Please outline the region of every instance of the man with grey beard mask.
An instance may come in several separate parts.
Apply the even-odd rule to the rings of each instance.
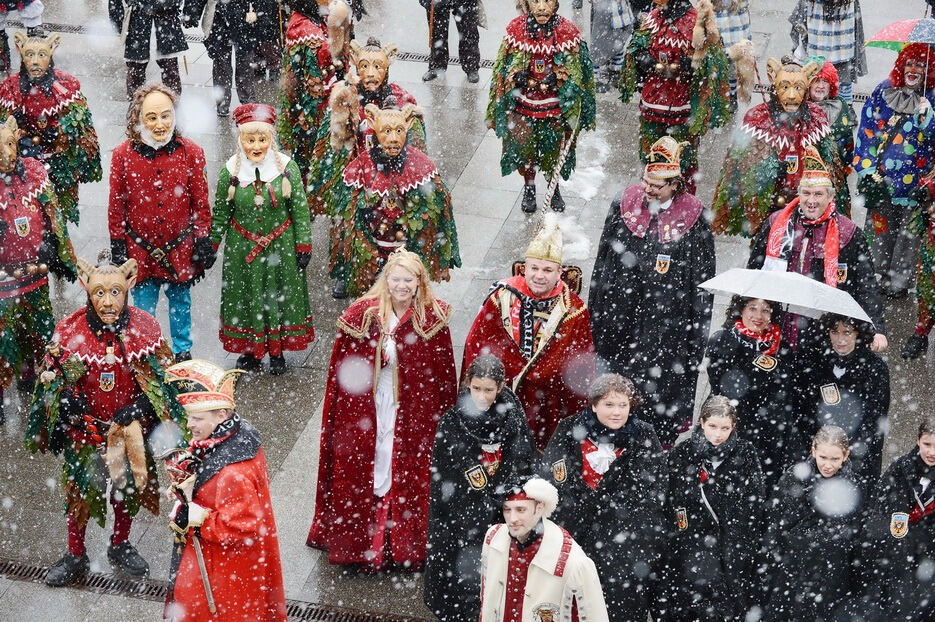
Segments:
[[[159,292],[164,286],[169,305],[170,330],[175,357],[179,361],[191,359],[191,288],[215,262],[215,252],[208,237],[211,219],[203,149],[196,144],[178,134],[175,123],[176,94],[170,89],[158,83],[142,87],[134,95],[128,116],[127,140],[115,149],[112,160],[108,217],[113,259],[119,263],[131,258],[139,263],[139,277],[132,291],[134,305],[155,316]]]
[[[595,349],[598,356],[598,373],[613,372],[633,379],[646,399],[638,416],[653,425],[664,448],[671,447],[679,433],[691,425],[697,376],[708,335],[713,297],[697,285],[715,274],[714,240],[701,201],[685,191],[682,163],[683,144],[666,135],[652,145],[640,184],[627,187],[611,206],[605,222],[591,281],[589,300]]]

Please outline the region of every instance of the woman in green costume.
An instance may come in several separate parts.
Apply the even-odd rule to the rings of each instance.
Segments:
[[[269,353],[271,374],[279,375],[285,372],[284,350],[305,350],[314,337],[305,270],[311,258],[310,217],[299,168],[292,159],[275,148],[275,110],[264,104],[245,104],[233,111],[238,128],[241,148],[220,171],[213,215],[211,238],[216,248],[226,238],[222,278],[220,337],[224,350],[240,354],[236,367],[250,371],[262,370],[261,359]]]

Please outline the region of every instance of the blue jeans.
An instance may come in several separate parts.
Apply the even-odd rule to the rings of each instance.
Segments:
[[[166,297],[168,301],[170,326],[173,350],[175,354],[191,350],[192,345],[191,334],[191,295],[189,286],[169,283],[165,284],[147,280],[138,284],[132,289],[133,301],[135,306],[155,316],[159,292],[164,284]]]

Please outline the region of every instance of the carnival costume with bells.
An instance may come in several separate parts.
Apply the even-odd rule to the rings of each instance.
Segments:
[[[586,390],[594,375],[593,343],[589,313],[583,301],[560,279],[553,291],[543,296],[533,295],[523,275],[518,275],[494,283],[467,335],[461,369],[465,374],[471,362],[480,354],[491,353],[502,360],[506,373],[506,381],[522,403],[538,449],[543,450],[559,421],[584,409],[587,405]],[[562,264],[563,241],[561,230],[553,223],[547,223],[530,243],[524,257]]]
[[[282,147],[290,151],[301,172],[303,181],[308,183],[309,169],[314,159],[314,148],[319,127],[328,102],[329,94],[334,84],[345,75],[347,54],[347,30],[351,25],[332,26],[330,16],[323,15],[324,9],[314,0],[302,0],[295,4],[286,29],[278,133]],[[331,3],[347,9],[342,0]]]
[[[819,70],[817,63],[811,62],[803,67],[788,59],[779,61],[771,57],[768,61],[768,76],[772,86],[770,100],[749,109],[733,137],[720,173],[711,208],[715,215],[712,225],[714,233],[753,237],[770,213],[786,206],[797,194],[804,167],[802,161],[805,149],[814,145],[823,161],[830,165],[839,208],[846,214],[851,210],[846,192],[845,165],[839,161],[827,116],[820,106],[806,99],[809,84]],[[786,106],[796,108],[792,111],[786,110]]]
[[[11,75],[0,84],[0,120],[14,115],[24,136],[20,140],[20,156],[36,158],[46,165],[59,205],[67,220],[79,224],[78,184],[101,181],[102,177],[99,143],[86,98],[82,93],[79,81],[72,75],[54,67],[52,56],[60,41],[59,37],[28,37],[18,32],[13,36],[19,54],[25,58],[28,52],[45,52],[49,59],[47,70],[39,77],[32,77],[27,69],[35,63],[24,60],[19,73]]]
[[[61,277],[74,280],[76,272],[75,258],[62,213],[58,208],[54,189],[41,162],[32,158],[18,158],[14,147],[9,162],[12,170],[0,173],[0,196],[12,199],[0,205],[0,421],[3,420],[3,393],[17,377],[25,384],[33,379],[31,367],[43,354],[45,345],[52,336],[55,322],[49,296],[48,275],[50,270]],[[18,135],[16,119],[10,116],[0,127],[0,143],[6,144],[7,140]]]
[[[527,1],[522,1],[523,14],[509,22],[494,66],[486,117],[487,124],[502,141],[501,173],[504,177],[518,170],[525,178],[524,211],[535,211],[535,171],[539,167],[549,181],[557,173],[567,180],[576,166],[576,138],[579,131],[594,129],[596,121],[595,83],[592,64],[587,45],[576,25],[554,12],[545,24],[540,25],[529,11]],[[556,187],[554,209],[562,209],[564,205]]]
[[[116,517],[107,557],[131,574],[144,575],[149,568],[128,542],[132,519],[143,507],[159,515],[159,490],[153,457],[146,439],[159,423],[172,421],[184,430],[186,418],[173,389],[165,383],[164,368],[173,363],[173,354],[162,336],[157,321],[142,310],[123,304],[114,291],[125,297],[136,279],[137,265],[132,259],[120,266],[112,265],[106,252],[98,267],[78,259],[78,278],[88,295],[88,305],[59,321],[43,361],[25,432],[25,445],[30,452],[49,451],[64,458],[61,483],[65,494],[65,511],[68,521],[68,553],[50,572],[47,583],[57,585],[69,584],[88,563],[84,546],[86,524],[92,519],[104,527],[108,485],[112,485],[110,499]],[[125,563],[128,556],[137,558],[130,564]]]
[[[344,170],[342,188],[334,193],[335,215],[331,236],[330,276],[346,284],[346,290],[352,297],[365,292],[373,283],[390,253],[403,247],[419,255],[433,281],[449,280],[449,269],[461,266],[456,226],[452,211],[451,196],[434,163],[422,152],[404,141],[398,155],[389,155],[396,133],[382,130],[396,127],[408,133],[417,119],[416,108],[409,103],[400,109],[381,109],[369,103],[364,111],[369,124],[374,128],[377,140],[371,148],[363,150]]]
[[[199,622],[210,619],[285,622],[287,618],[277,531],[270,494],[268,468],[259,433],[254,426],[236,414],[234,396],[236,379],[241,370],[225,370],[206,360],[189,360],[166,369],[166,382],[178,391],[178,400],[189,414],[228,409],[230,416],[219,423],[206,439],[192,441],[187,448],[172,450],[164,456],[176,502],[170,514],[170,528],[176,535],[169,575],[170,583],[166,601],[166,617],[176,622]]]
[[[370,103],[382,108],[402,107],[406,105],[419,106],[414,96],[398,84],[389,82],[389,67],[397,57],[397,45],[391,44],[382,47],[377,39],[371,37],[363,47],[354,40],[349,45],[351,62],[356,68],[360,80],[354,85],[350,79],[338,82],[331,91],[328,104],[319,127],[308,174],[308,196],[310,209],[314,215],[323,214],[334,216],[335,207],[346,200],[346,189],[342,182],[342,176],[347,165],[361,154],[375,146],[377,140],[363,108]],[[407,143],[425,153],[426,131],[422,109],[417,107],[414,111],[416,116],[409,131]]]
[[[669,0],[653,8],[645,17],[628,44],[625,63],[619,83],[621,101],[628,102],[636,92],[640,92],[640,132],[639,155],[644,162],[654,143],[663,136],[669,135],[679,141],[688,141],[691,146],[683,166],[690,194],[694,193],[694,176],[697,171],[697,154],[700,138],[711,128],[721,127],[729,122],[732,115],[729,98],[729,64],[715,21],[713,8],[709,0],[702,0],[696,9],[688,0]]]
[[[249,160],[238,142],[237,151],[220,170],[210,238],[216,247],[225,239],[222,280],[220,338],[225,350],[262,359],[266,354],[280,358],[285,350],[302,351],[315,339],[305,271],[311,256],[310,216],[298,166],[293,160],[270,145],[262,162],[258,164]],[[250,123],[263,123],[272,133],[276,118],[275,110],[264,104],[245,104],[234,110],[234,119],[238,126]]]

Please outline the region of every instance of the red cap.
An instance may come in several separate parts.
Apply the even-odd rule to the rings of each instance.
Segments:
[[[527,495],[525,491],[521,490],[507,497],[506,501],[538,501]]]
[[[274,125],[277,117],[274,108],[266,104],[257,103],[239,105],[233,112],[233,117],[237,127],[250,122],[259,122]]]

